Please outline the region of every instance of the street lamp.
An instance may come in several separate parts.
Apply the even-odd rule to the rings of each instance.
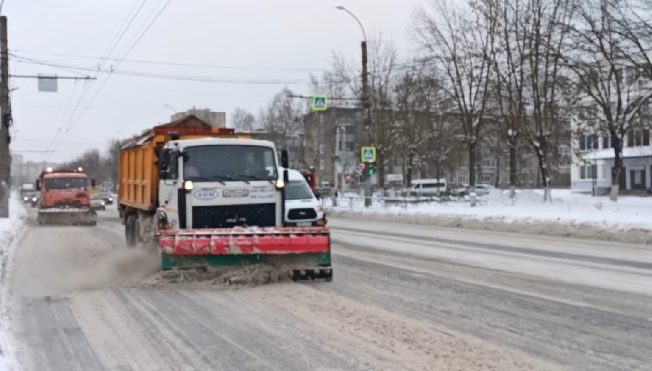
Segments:
[[[362,31],[364,40],[366,44],[367,39],[366,34],[366,33],[362,24],[358,18],[350,11],[342,6],[336,6],[336,9],[344,11],[354,18],[359,25]]]
[[[364,126],[368,133],[370,145],[372,144],[372,137],[370,129],[371,117],[371,106],[369,98],[368,89],[367,47],[367,39],[365,30],[359,19],[350,11],[342,6],[336,6],[336,9],[344,11],[352,17],[358,24],[362,30],[363,38],[361,45],[362,57],[362,95],[363,109],[366,113],[366,116]],[[368,193],[365,199],[365,206],[371,206],[370,189],[367,189]]]
[[[177,111],[177,110],[170,106],[171,105],[165,104],[164,107],[168,108],[174,112],[176,115]]]

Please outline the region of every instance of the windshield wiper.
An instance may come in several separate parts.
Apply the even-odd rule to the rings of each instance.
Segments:
[[[226,176],[217,175],[217,176],[208,177],[204,176],[198,176],[190,177],[189,181],[190,180],[203,181],[216,181],[224,185],[226,185],[223,180],[234,180],[232,177]]]
[[[252,180],[259,180],[268,181],[271,183],[269,184],[274,184],[272,180],[259,177],[254,175],[243,174],[239,174],[236,176],[241,177],[245,177]],[[242,181],[243,181],[248,184],[250,183],[242,179]]]

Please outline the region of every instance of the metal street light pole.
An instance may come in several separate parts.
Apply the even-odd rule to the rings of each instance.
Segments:
[[[178,111],[171,106],[167,104],[165,104],[164,107],[168,108],[174,112],[176,114]]]
[[[368,134],[370,145],[373,145],[373,140],[370,129],[371,119],[371,107],[368,88],[368,73],[367,50],[367,39],[365,30],[359,19],[350,11],[342,6],[336,6],[336,9],[341,10],[353,17],[360,27],[363,34],[363,40],[361,44],[362,56],[362,96],[363,108],[365,115],[364,127]],[[371,195],[367,194],[365,198],[365,206],[367,207],[371,206]]]

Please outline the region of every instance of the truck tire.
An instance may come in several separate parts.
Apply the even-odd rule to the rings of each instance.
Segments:
[[[136,215],[129,215],[126,220],[125,227],[125,232],[127,247],[132,248],[136,247],[138,243],[137,217]]]

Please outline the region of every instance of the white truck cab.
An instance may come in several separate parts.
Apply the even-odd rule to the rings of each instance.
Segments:
[[[299,171],[292,169],[288,169],[288,183],[285,190],[285,217],[286,225],[291,226],[313,226],[324,225],[326,223],[320,201],[316,198],[304,177]],[[280,168],[278,173],[283,173],[284,168]]]
[[[172,228],[188,229],[195,228],[231,228],[236,226],[251,225],[266,227],[283,227],[282,214],[283,206],[281,190],[284,186],[283,173],[278,171],[277,154],[273,142],[260,140],[232,138],[185,139],[172,140],[166,143],[162,152],[164,166],[159,185],[159,214],[163,214]]]

